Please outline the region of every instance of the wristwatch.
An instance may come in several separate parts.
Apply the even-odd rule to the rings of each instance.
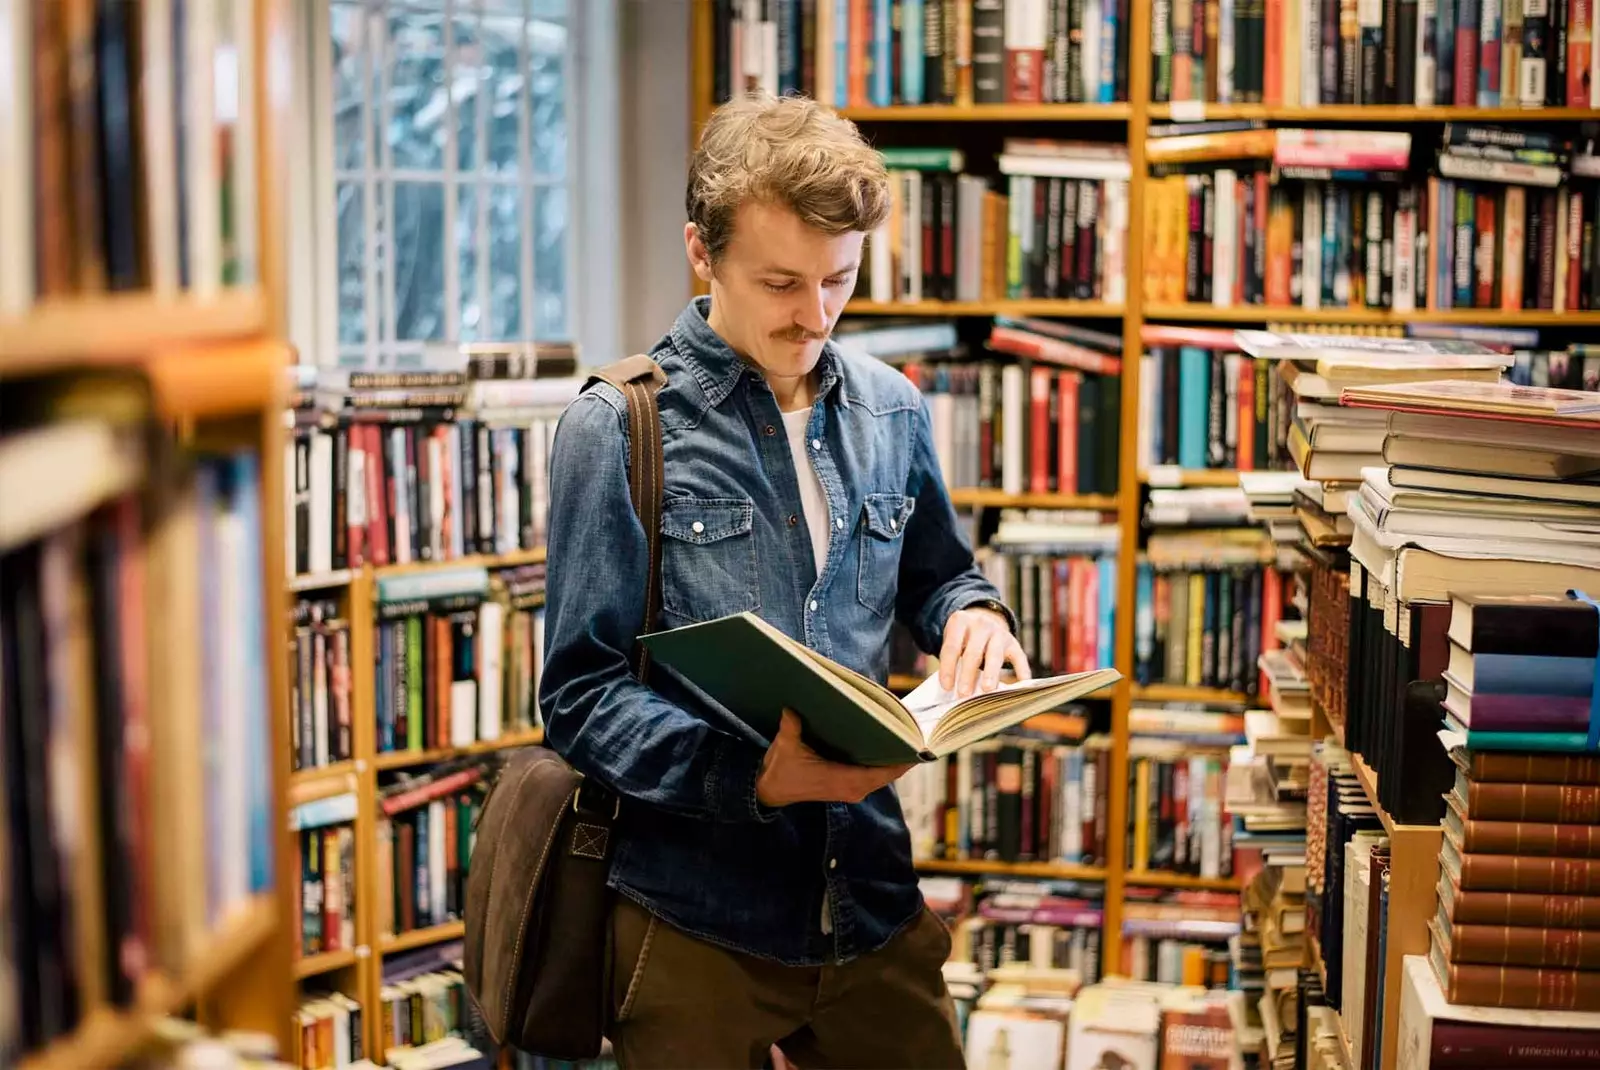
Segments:
[[[1011,609],[1002,602],[993,598],[980,598],[965,604],[959,608],[966,609],[975,608],[988,609],[1001,615],[1005,618],[1009,630],[1015,635],[1017,628],[1017,624],[1015,616]]]

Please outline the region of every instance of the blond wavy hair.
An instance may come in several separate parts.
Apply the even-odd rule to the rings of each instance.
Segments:
[[[738,207],[750,200],[786,207],[796,213],[807,225],[830,235],[872,230],[886,218],[890,207],[888,176],[880,155],[863,140],[854,124],[807,97],[754,95],[738,97],[715,110],[704,128],[689,168],[686,198],[687,213],[714,264],[729,244]]]

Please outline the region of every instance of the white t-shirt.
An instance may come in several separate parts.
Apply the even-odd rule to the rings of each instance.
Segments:
[[[782,414],[798,480],[803,512],[811,539],[816,571],[820,577],[827,557],[830,519],[827,499],[812,462],[814,447],[805,438],[806,429],[812,410],[806,409]]]

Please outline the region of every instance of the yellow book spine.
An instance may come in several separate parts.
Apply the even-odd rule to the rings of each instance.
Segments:
[[[1203,615],[1205,600],[1205,577],[1203,573],[1194,573],[1189,576],[1188,624],[1186,681],[1189,686],[1199,686],[1202,678]]]
[[[1148,822],[1150,779],[1149,758],[1140,758],[1137,762],[1135,774],[1134,813],[1134,837],[1132,867],[1141,871],[1148,868],[1149,854],[1149,831]]]

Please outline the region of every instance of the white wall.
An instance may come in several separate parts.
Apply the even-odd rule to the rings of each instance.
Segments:
[[[621,291],[618,306],[622,350],[617,357],[645,350],[665,333],[690,296],[690,274],[683,245],[685,175],[690,147],[690,0],[616,0],[622,10],[621,75]],[[600,354],[589,354],[591,363],[601,363]]]

